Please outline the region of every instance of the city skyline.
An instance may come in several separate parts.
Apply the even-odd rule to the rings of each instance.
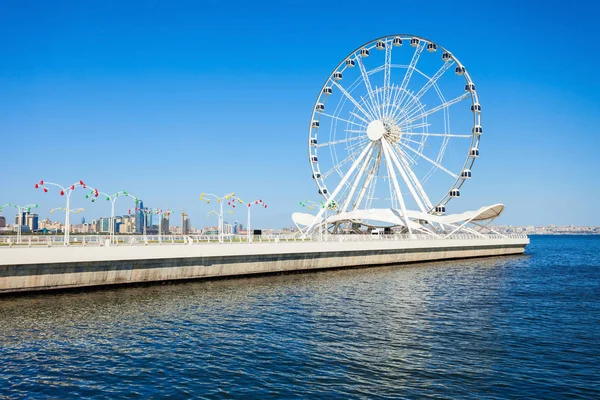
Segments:
[[[452,49],[471,71],[485,109],[481,156],[460,200],[451,203],[450,213],[501,202],[508,207],[498,222],[505,225],[599,225],[600,217],[587,213],[587,202],[598,194],[595,172],[600,166],[594,152],[600,142],[594,131],[600,120],[595,94],[599,84],[590,77],[598,57],[582,38],[597,39],[598,31],[589,12],[575,6],[565,10],[552,2],[531,2],[515,8],[486,4],[469,11],[473,21],[485,20],[489,28],[481,31],[476,24],[456,23],[449,34],[446,3],[432,4],[425,16],[416,5],[402,5],[403,15],[363,15],[359,8],[322,6],[336,15],[320,25],[322,14],[300,4],[288,5],[270,4],[270,15],[258,15],[256,9],[242,5],[226,11],[214,4],[196,5],[183,12],[169,5],[155,5],[153,9],[131,3],[116,12],[110,3],[91,13],[91,5],[57,6],[65,13],[49,12],[44,4],[32,8],[16,3],[4,8],[0,32],[15,39],[0,44],[4,57],[0,62],[1,109],[0,127],[7,164],[21,167],[2,175],[2,202],[39,203],[39,219],[44,219],[51,208],[63,205],[57,192],[43,196],[33,190],[33,183],[46,178],[65,183],[84,178],[108,192],[126,188],[155,206],[187,211],[194,226],[202,226],[210,207],[197,200],[202,191],[223,192],[234,190],[244,196],[268,199],[271,208],[255,216],[258,226],[287,227],[300,199],[320,200],[306,158],[306,137],[313,100],[333,66],[351,50],[374,37],[400,32],[423,35]],[[92,220],[109,213],[108,205],[90,205],[74,191],[72,207],[85,207],[85,217]],[[26,137],[32,154],[42,155],[24,163],[22,154],[10,152]],[[547,61],[557,50],[568,58],[569,73],[564,73],[564,63]],[[133,205],[124,201],[116,203],[116,215],[125,214]],[[362,30],[346,29],[349,21],[360,17]],[[577,37],[554,34],[558,24]],[[126,29],[133,16],[137,22],[135,32]],[[225,47],[218,42],[223,37],[231,42]],[[321,26],[317,36],[309,26]]]

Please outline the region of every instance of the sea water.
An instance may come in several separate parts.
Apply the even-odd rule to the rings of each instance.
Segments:
[[[70,398],[87,397],[120,398],[401,398],[600,398],[600,236],[533,236],[525,255],[240,279],[18,296],[0,298],[0,398]]]

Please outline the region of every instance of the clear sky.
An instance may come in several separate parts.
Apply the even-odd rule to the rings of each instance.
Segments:
[[[67,184],[81,179],[109,193],[125,189],[143,199],[146,206],[188,211],[196,228],[210,223],[205,214],[213,208],[199,201],[200,192],[224,193],[232,190],[245,199],[262,198],[270,208],[252,213],[255,226],[290,226],[290,213],[301,210],[298,200],[319,200],[307,159],[307,132],[314,100],[332,68],[356,47],[376,37],[397,33],[410,33],[428,38],[451,50],[471,72],[483,107],[482,155],[475,164],[476,177],[469,182],[454,209],[465,210],[502,201],[508,208],[498,223],[518,225],[537,224],[600,225],[600,215],[595,204],[600,195],[600,147],[599,6],[597,2],[519,1],[438,1],[344,2],[102,1],[45,2],[20,0],[0,0],[0,203],[40,203],[40,217],[49,216],[49,208],[65,205],[57,192],[44,194],[32,188],[39,179]],[[75,191],[73,206],[86,207],[86,220],[110,214],[109,203],[89,204]],[[117,203],[117,213],[126,213],[131,205],[125,198]],[[245,211],[227,219],[245,221]]]

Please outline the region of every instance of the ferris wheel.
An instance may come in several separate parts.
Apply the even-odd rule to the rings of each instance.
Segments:
[[[464,183],[472,177],[472,167],[479,154],[479,143],[482,132],[481,109],[475,85],[463,64],[449,51],[430,40],[412,35],[401,34],[378,38],[355,49],[343,59],[325,80],[312,110],[308,139],[309,161],[318,191],[327,201],[334,202],[339,213],[380,208],[400,210],[406,217],[408,209],[434,215],[444,215],[449,201],[460,196]]]

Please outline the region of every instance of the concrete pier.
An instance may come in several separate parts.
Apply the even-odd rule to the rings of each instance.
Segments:
[[[0,294],[8,293],[96,286],[249,275],[364,266],[370,266],[477,257],[522,254],[530,240],[526,236],[518,237],[486,239],[406,240],[303,242],[241,244],[237,243],[161,246],[56,247],[42,248],[0,248]]]

